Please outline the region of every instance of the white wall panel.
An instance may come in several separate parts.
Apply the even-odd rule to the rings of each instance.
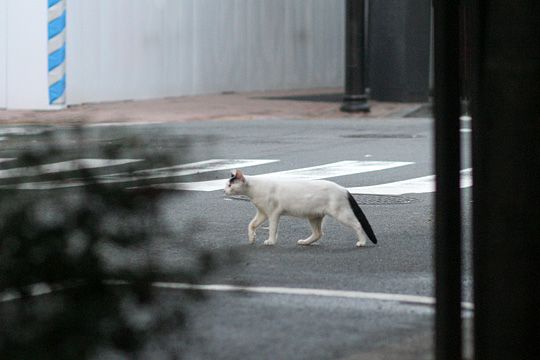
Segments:
[[[320,86],[341,86],[343,78],[344,1],[312,0],[69,0],[68,4],[67,79],[67,100],[70,104],[88,102],[149,98],[230,91],[306,88]]]
[[[48,20],[47,3],[33,0],[6,0],[7,6],[7,27],[6,88],[6,104],[8,108],[18,109],[50,109],[48,98],[48,53],[47,30]]]
[[[7,72],[6,74],[7,66],[7,11],[8,7],[7,0],[0,0],[0,108],[7,108]]]

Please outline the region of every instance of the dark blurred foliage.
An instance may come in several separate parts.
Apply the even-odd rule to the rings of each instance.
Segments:
[[[100,184],[93,170],[77,169],[76,178],[89,182],[88,186],[48,191],[0,190],[0,359],[80,359],[91,358],[104,351],[125,354],[121,357],[135,357],[149,343],[159,341],[160,336],[184,327],[185,309],[181,304],[164,307],[157,304],[155,291],[150,284],[156,279],[173,275],[176,281],[196,282],[214,267],[213,257],[208,253],[197,253],[199,260],[194,268],[166,274],[151,260],[150,249],[151,242],[166,235],[158,219],[158,206],[162,193],[154,189],[125,190],[125,185]],[[20,160],[29,165],[48,163],[62,155],[62,149],[52,143],[44,147],[27,151]],[[99,149],[103,158],[118,158],[126,155],[127,147],[138,145],[136,138],[121,145]],[[153,164],[167,164],[167,158],[153,154]],[[181,356],[176,348],[168,354],[172,359]],[[39,291],[52,292],[48,295],[34,296]],[[119,261],[115,266],[115,256],[129,261]]]

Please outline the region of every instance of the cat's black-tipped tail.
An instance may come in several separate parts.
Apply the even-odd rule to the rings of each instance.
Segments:
[[[353,196],[349,193],[348,194],[348,199],[351,207],[356,217],[359,221],[364,231],[367,235],[370,240],[375,244],[377,244],[377,239],[370,224],[369,223],[365,215],[356,201]]]

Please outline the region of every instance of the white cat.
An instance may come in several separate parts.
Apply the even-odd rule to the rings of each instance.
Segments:
[[[285,215],[307,218],[312,228],[312,235],[306,239],[296,241],[301,245],[309,245],[320,239],[322,235],[321,227],[324,216],[328,215],[355,230],[358,239],[356,246],[366,246],[366,237],[376,244],[377,240],[369,222],[353,197],[346,189],[330,181],[316,180],[296,180],[274,179],[268,176],[246,176],[239,170],[234,170],[224,189],[227,195],[246,195],[256,207],[258,211],[248,227],[248,234],[249,242],[254,244],[256,235],[256,230],[267,218],[269,222],[269,237],[263,244],[268,245],[275,245],[277,238],[277,233],[280,216]]]

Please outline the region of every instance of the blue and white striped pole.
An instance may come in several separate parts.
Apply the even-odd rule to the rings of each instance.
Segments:
[[[66,41],[66,11],[65,0],[48,0],[48,74],[49,96],[49,103],[52,105],[61,105],[65,104],[65,90],[66,86],[65,61],[66,49],[65,45]]]

